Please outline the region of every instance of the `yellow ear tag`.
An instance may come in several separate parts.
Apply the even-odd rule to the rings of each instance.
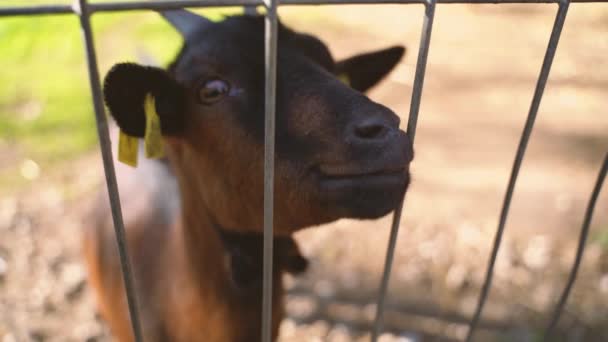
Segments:
[[[118,155],[118,160],[123,163],[129,165],[133,167],[137,166],[138,151],[139,139],[136,137],[130,136],[120,130],[119,134]]]
[[[144,145],[145,149],[145,154],[147,158],[160,158],[164,156],[164,152],[161,134],[160,119],[156,110],[154,97],[150,94],[147,94],[144,103],[144,107],[146,119],[146,125]]]
[[[337,77],[340,81],[348,86],[350,86],[350,80],[348,74],[344,73],[340,74]]]

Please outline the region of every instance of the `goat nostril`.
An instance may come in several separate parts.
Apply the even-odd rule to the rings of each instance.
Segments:
[[[386,131],[386,127],[384,125],[372,123],[373,124],[366,124],[355,127],[355,133],[357,137],[364,139],[373,139],[380,138],[384,135]]]

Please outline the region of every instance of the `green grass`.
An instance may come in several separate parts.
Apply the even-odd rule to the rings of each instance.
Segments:
[[[78,19],[73,15],[0,18],[0,64],[3,70],[0,74],[0,153],[5,157],[0,159],[0,190],[6,182],[13,184],[20,164],[24,159],[31,159],[37,162],[44,170],[77,157],[95,148],[97,141],[86,63]],[[166,65],[175,55],[181,44],[178,34],[154,12],[129,12],[125,13],[100,13],[92,16],[101,77],[115,63],[123,61],[139,61],[142,55],[150,57],[161,65]],[[241,10],[237,8],[205,10],[201,12],[212,18],[218,19],[222,13],[234,13]],[[43,1],[3,1],[2,5],[32,5]],[[54,3],[70,3],[67,1],[54,1]]]

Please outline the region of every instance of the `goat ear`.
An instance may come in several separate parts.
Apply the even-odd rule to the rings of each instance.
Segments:
[[[144,102],[147,94],[151,94],[155,98],[156,110],[160,118],[161,130],[162,135],[176,135],[180,133],[184,125],[185,92],[179,84],[164,70],[152,67],[148,67],[130,63],[122,63],[114,66],[106,76],[103,89],[105,101],[113,117],[122,131],[129,135],[137,137],[143,137],[145,133],[145,119]]]
[[[339,78],[348,82],[351,87],[361,92],[365,92],[382,80],[397,64],[401,59],[406,51],[405,47],[400,46],[396,46],[390,48],[354,56],[339,62],[336,65],[336,74]]]

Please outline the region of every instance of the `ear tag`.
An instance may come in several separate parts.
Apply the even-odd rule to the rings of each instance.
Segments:
[[[139,138],[128,135],[121,130],[119,132],[118,156],[118,160],[123,163],[133,167],[137,166],[139,140]]]
[[[343,83],[348,86],[350,86],[350,80],[348,74],[344,73],[337,75],[338,80],[339,80]]]
[[[144,109],[146,118],[145,141],[144,139],[145,154],[147,158],[160,158],[164,156],[164,151],[162,141],[160,122],[160,119],[156,110],[155,101],[154,97],[150,94],[147,94],[144,103]]]

